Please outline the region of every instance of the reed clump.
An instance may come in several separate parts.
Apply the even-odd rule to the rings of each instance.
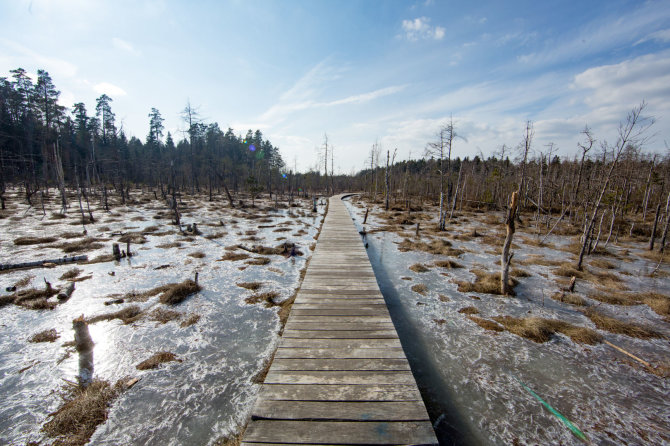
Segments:
[[[416,284],[411,287],[411,290],[421,295],[426,295],[428,290],[427,286],[424,284]]]
[[[123,390],[123,385],[120,380],[113,387],[108,381],[96,380],[86,387],[72,386],[64,398],[65,402],[59,409],[49,415],[50,420],[41,428],[49,437],[57,439],[54,444],[72,446],[86,445],[98,426],[107,420],[108,411],[111,404]]]
[[[455,281],[458,285],[458,291],[463,292],[473,292],[499,295],[501,294],[500,273],[498,272],[492,273],[477,269],[470,270],[476,277],[474,282],[460,281]],[[509,278],[509,284],[511,291],[519,283],[515,278]]]
[[[35,334],[29,340],[29,342],[34,343],[49,342],[53,342],[60,337],[55,329],[48,329]]]
[[[606,315],[592,307],[582,311],[595,325],[599,329],[613,333],[626,335],[632,337],[643,339],[662,338],[662,334],[651,328],[630,322],[626,322]]]
[[[175,354],[170,352],[163,351],[155,354],[146,360],[140,363],[135,367],[139,370],[145,370],[156,369],[161,364],[174,361],[178,362],[182,362],[182,360],[178,359]]]
[[[550,319],[537,317],[527,317],[517,318],[509,316],[496,316],[493,319],[504,327],[508,331],[519,336],[524,337],[538,343],[548,342],[557,331],[569,337],[575,342],[592,345],[596,344],[602,341],[602,337],[596,332],[588,328],[576,326],[567,322],[554,319]]]

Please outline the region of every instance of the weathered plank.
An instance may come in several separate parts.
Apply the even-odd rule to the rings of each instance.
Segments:
[[[283,335],[284,339],[291,338],[308,338],[313,340],[320,339],[397,339],[397,334],[394,328],[383,330],[335,330],[297,330],[285,329]]]
[[[336,358],[319,359],[311,358],[299,359],[275,358],[273,362],[273,369],[283,371],[290,370],[335,371],[373,370],[400,371],[410,371],[409,364],[406,359],[344,359]]]
[[[398,338],[380,339],[319,339],[297,338],[283,338],[278,348],[287,348],[296,347],[303,348],[307,347],[312,348],[382,348],[395,347],[400,348],[402,347]]]
[[[347,384],[337,384],[321,386],[298,384],[268,384],[263,385],[259,394],[258,401],[269,400],[314,401],[421,401],[421,396],[416,385],[382,385],[376,384],[367,386]]]
[[[394,358],[405,358],[404,352],[401,347],[369,348],[285,348],[279,347],[275,355],[275,359],[282,358],[300,358],[304,359],[313,358],[334,358],[345,359],[360,358],[371,359]]]
[[[285,371],[275,370],[271,368],[265,379],[265,383],[288,384],[416,384],[413,375],[408,371]]]
[[[257,405],[253,415],[254,419],[299,420],[327,420],[350,421],[429,421],[427,413],[422,401],[362,402],[282,401],[263,400]]]
[[[436,444],[431,422],[403,422],[399,421],[387,422],[375,422],[299,421],[258,420],[249,424],[244,438],[246,442],[284,442],[291,443],[306,442],[336,444]]]

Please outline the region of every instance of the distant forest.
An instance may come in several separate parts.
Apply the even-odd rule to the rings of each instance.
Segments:
[[[596,238],[596,233],[619,231],[653,233],[653,227],[665,223],[666,233],[670,201],[670,151],[663,155],[644,152],[654,120],[644,115],[644,102],[622,118],[617,135],[604,135],[612,140],[600,139],[586,127],[573,157],[560,159],[555,145],[535,146],[532,122],[520,123],[520,142],[516,147],[501,146],[488,156],[452,158],[452,149],[460,142],[457,122],[446,122],[427,143],[417,141],[418,149],[425,149],[423,159],[395,162],[395,152],[372,144],[366,168],[353,175],[333,175],[334,155],[326,135],[319,150],[319,168],[303,173],[294,172],[287,167],[278,149],[257,130],[236,136],[232,129],[222,130],[217,123],[206,123],[199,119],[196,109],[187,103],[182,113],[185,130],[182,139],[175,143],[173,134],[164,134],[163,118],[157,109],[151,108],[147,116],[147,135],[145,140],[127,136],[117,125],[110,97],[103,94],[96,100],[95,112],[89,112],[81,102],[67,109],[58,103],[59,93],[46,70],[38,70],[36,83],[21,68],[11,71],[11,78],[0,78],[0,198],[4,207],[6,187],[20,188],[29,204],[36,192],[48,192],[50,187],[58,187],[64,203],[67,188],[106,200],[111,194],[124,204],[132,188],[147,188],[163,199],[180,194],[208,194],[210,199],[233,201],[266,193],[274,200],[291,200],[296,195],[311,197],[346,191],[362,191],[388,209],[412,211],[427,202],[439,205],[438,224],[441,230],[455,212],[464,208],[503,210],[507,208],[512,191],[519,191],[519,209],[533,214],[548,226],[552,218],[566,219],[582,229],[587,238]]]

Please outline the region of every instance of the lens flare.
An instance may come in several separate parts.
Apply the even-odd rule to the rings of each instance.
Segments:
[[[253,152],[254,150],[255,152],[256,148],[254,144],[250,144],[249,149],[249,150]]]

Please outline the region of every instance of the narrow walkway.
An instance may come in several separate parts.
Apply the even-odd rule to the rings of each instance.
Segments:
[[[243,445],[278,444],[438,444],[432,426],[376,280],[360,237],[340,196],[330,198],[329,209],[314,253],[284,331],[275,356],[252,412],[252,419],[243,438]]]

